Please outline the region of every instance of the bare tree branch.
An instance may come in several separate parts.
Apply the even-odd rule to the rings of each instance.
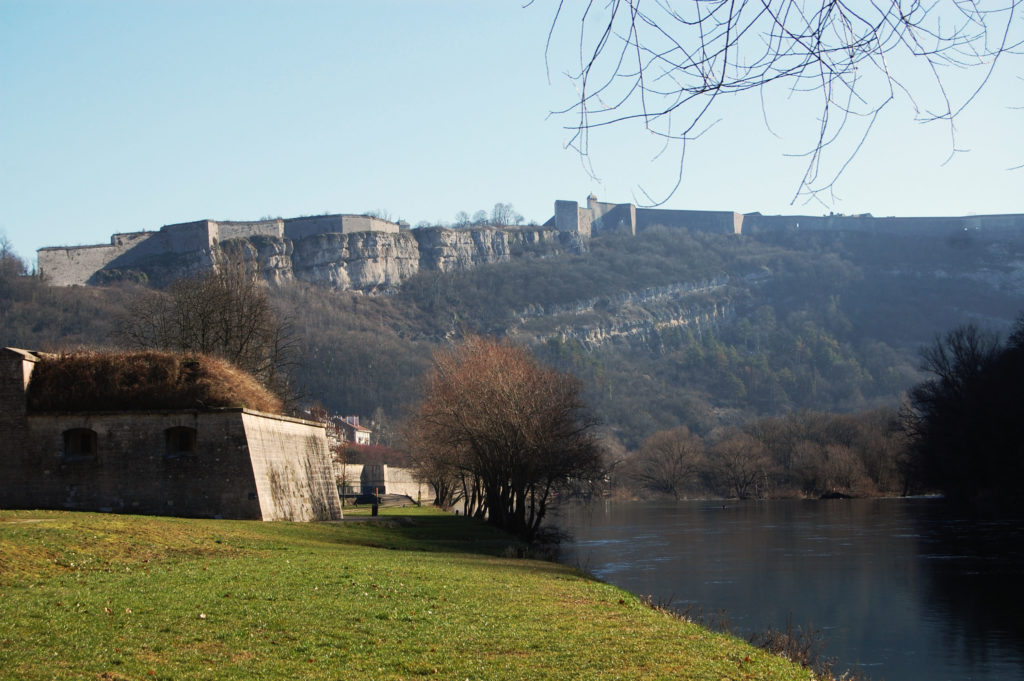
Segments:
[[[565,25],[578,35],[578,64],[565,74],[576,89],[576,102],[552,114],[571,117],[569,147],[576,150],[590,169],[591,133],[605,127],[639,123],[647,132],[679,145],[680,158],[685,155],[686,143],[700,137],[722,97],[758,90],[764,103],[767,91],[782,87],[789,97],[815,97],[818,123],[811,146],[801,154],[808,162],[793,201],[830,192],[866,140],[881,112],[900,96],[913,104],[917,122],[943,121],[949,126],[952,154],[957,152],[955,120],[978,96],[1005,55],[1019,55],[1022,42],[1014,33],[1020,0],[873,0],[867,2],[783,0],[592,0],[574,14],[564,2],[559,2],[544,49],[549,75],[559,27]],[[963,90],[953,91],[948,76],[955,70],[980,74]],[[862,132],[852,131],[854,121],[864,121]],[[928,74],[922,82],[914,80],[915,70]],[[651,204],[663,203],[679,186],[679,179],[667,196]],[[823,163],[827,154],[834,171],[826,172]],[[853,132],[852,149],[844,140]]]

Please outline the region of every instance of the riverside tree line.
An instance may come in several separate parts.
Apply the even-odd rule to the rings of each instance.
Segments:
[[[954,328],[922,351],[923,368],[931,377],[911,389],[902,407],[877,409],[850,415],[808,412],[757,420],[739,428],[723,429],[704,439],[682,426],[653,433],[633,453],[602,446],[579,398],[580,383],[571,376],[542,366],[523,348],[472,337],[456,348],[435,354],[435,366],[426,379],[424,399],[409,425],[408,440],[416,468],[439,489],[438,503],[448,506],[460,501],[468,511],[530,539],[535,538],[550,500],[555,494],[589,492],[604,484],[680,498],[692,494],[736,498],[869,496],[941,491],[952,501],[991,511],[1020,507],[1019,475],[1024,467],[1024,426],[1017,399],[1024,376],[1024,316],[1020,317],[1006,343],[972,325]]]
[[[579,398],[580,384],[572,376],[543,367],[525,349],[475,337],[435,355],[435,366],[426,379],[424,399],[408,425],[407,438],[415,467],[438,488],[438,504],[462,503],[466,511],[532,540],[537,535],[549,503],[555,495],[588,493],[603,485],[672,496],[707,495],[735,498],[872,496],[941,491],[952,501],[990,510],[1015,508],[1020,505],[1019,474],[1024,466],[1024,427],[1016,398],[1024,377],[1024,316],[1005,343],[971,325],[955,328],[922,352],[923,366],[932,376],[912,389],[902,408],[883,408],[850,415],[807,412],[760,420],[702,438],[683,426],[654,433],[635,451],[615,453],[601,444]]]
[[[675,497],[714,496],[739,499],[781,497],[866,496],[903,493],[911,488],[905,436],[897,409],[882,408],[853,415],[806,412],[755,421],[745,426],[714,432],[705,439],[684,426],[660,431],[645,439],[636,451],[625,453],[617,462],[615,485],[625,493],[647,492]]]
[[[911,389],[900,408],[883,408],[851,415],[805,412],[754,421],[741,428],[719,432],[704,440],[683,427],[658,432],[646,439],[637,451],[622,457],[620,482],[630,487],[674,496],[707,493],[743,499],[785,496],[856,496],[940,492],[953,502],[985,510],[1019,509],[1024,498],[1019,482],[1024,471],[1024,423],[1020,409],[1020,395],[1024,381],[1024,318],[1021,314],[1006,341],[969,323],[948,331],[921,351],[922,367],[929,377]]]

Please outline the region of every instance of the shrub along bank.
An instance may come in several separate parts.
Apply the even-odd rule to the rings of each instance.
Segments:
[[[33,511],[0,511],[0,678],[30,679],[458,679],[810,679],[810,672],[734,638],[714,633],[650,607],[632,595],[558,564],[513,558],[521,550],[504,535],[470,519],[414,510],[415,514],[321,524],[268,523]]]

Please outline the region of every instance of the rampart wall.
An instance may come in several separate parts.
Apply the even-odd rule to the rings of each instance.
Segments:
[[[113,234],[110,244],[43,248],[38,251],[39,269],[51,285],[64,286],[103,283],[117,277],[120,272],[136,270],[146,271],[159,284],[170,278],[209,268],[213,262],[213,254],[218,244],[234,239],[247,239],[260,236],[278,240],[286,238],[296,241],[322,234],[350,234],[373,232],[397,234],[401,229],[398,224],[370,216],[352,215],[323,215],[285,220],[279,218],[256,221],[225,221],[203,220],[162,226],[159,231]]]
[[[242,409],[96,412],[42,412],[28,409],[26,392],[39,354],[5,347],[0,350],[0,508],[41,508],[142,513],[155,515],[301,521],[342,517],[323,424]]]
[[[594,220],[600,220],[603,216],[617,208],[620,204],[597,201],[596,197],[592,195],[588,199],[588,207]]]
[[[584,209],[575,201],[555,201],[555,215],[547,224],[561,231],[588,235],[612,232],[628,233],[631,225],[635,234],[656,226],[724,234],[753,234],[786,231],[849,231],[941,236],[964,231],[987,231],[1024,230],[1024,214],[1007,214],[925,217],[875,217],[869,214],[855,215],[763,215],[757,212],[745,214],[729,211],[709,211],[638,208],[631,203],[619,204],[598,201],[592,193]]]
[[[131,233],[116,233],[111,236],[111,245],[116,247],[131,248],[138,248],[155,234],[155,232],[135,232]]]
[[[159,230],[161,245],[164,251],[178,254],[192,252],[196,250],[209,251],[215,245],[218,235],[217,223],[210,220],[197,221],[164,226]]]
[[[964,227],[968,229],[1001,230],[1018,230],[1024,227],[1024,215],[1016,214],[991,214],[993,215],[975,216],[966,216],[962,218]]]
[[[592,226],[592,214],[586,209],[581,209],[577,201],[561,200],[555,200],[555,214],[552,221],[548,221],[560,232],[572,233],[587,237],[591,236]]]
[[[385,220],[369,216],[355,215],[342,215],[342,234],[362,232],[397,233],[401,230],[398,224]]]
[[[435,499],[435,493],[431,485],[418,479],[411,469],[374,464],[342,464],[343,469],[340,474],[344,494],[386,494],[405,495],[420,503],[430,503]]]
[[[130,250],[132,245],[94,245],[91,246],[41,248],[37,253],[39,270],[51,285],[62,286],[85,285],[93,275]]]
[[[27,419],[28,433],[26,450],[5,462],[5,477],[10,487],[4,490],[4,506],[143,513],[147,514],[260,519],[260,504],[239,415],[203,414],[196,412],[165,413],[141,412],[128,415],[115,413],[30,414]],[[193,428],[197,434],[197,458],[165,459],[165,429],[173,427]],[[66,457],[63,433],[73,429],[87,429],[97,434],[97,450],[90,457]]]
[[[144,281],[158,286],[213,267],[219,243],[250,240],[244,248],[251,258],[257,259],[267,280],[279,284],[294,278],[336,288],[370,291],[392,290],[421,269],[446,271],[506,260],[518,252],[531,249],[552,252],[563,248],[579,253],[591,236],[610,233],[635,234],[657,226],[722,234],[749,234],[824,230],[941,236],[967,231],[998,233],[1009,230],[1024,231],[1024,214],[1007,214],[954,217],[877,217],[866,215],[766,215],[750,213],[639,208],[630,203],[601,202],[592,194],[583,208],[577,201],[555,200],[553,217],[540,229],[479,227],[466,230],[436,228],[405,231],[396,223],[369,216],[340,214],[243,222],[205,220],[164,226],[157,232],[116,233],[105,245],[45,248],[39,250],[39,270],[54,286],[100,284],[123,280]]]
[[[216,230],[215,237],[218,241],[224,241],[232,239],[247,238],[254,236],[265,236],[279,238],[284,235],[284,221],[280,219],[258,221],[250,221],[210,222],[211,227]]]
[[[322,215],[288,219],[284,226],[284,236],[295,241],[301,240],[315,235],[333,233],[343,233],[342,215]]]
[[[641,209],[636,209],[637,221],[637,232],[641,232],[654,226],[659,225],[670,227],[680,227],[696,231],[724,234],[741,234],[744,226],[744,215],[730,211],[708,211],[653,209]]]
[[[683,228],[713,233],[742,234],[744,215],[730,211],[707,211],[650,209],[638,208],[632,203],[619,204],[599,201],[592,193],[587,200],[587,207],[582,209],[576,201],[559,200],[555,202],[555,217],[548,223],[560,231],[589,235],[615,233],[632,235],[657,225],[673,228]]]
[[[25,450],[27,433],[25,423],[27,412],[26,393],[31,376],[38,358],[36,354],[25,350],[13,348],[1,348],[0,353],[0,433],[4,434],[0,443],[0,467],[4,459],[8,459]]]
[[[297,241],[316,235],[332,233],[345,234],[360,232],[373,232],[396,233],[400,231],[399,224],[370,216],[337,214],[294,218],[284,220],[283,235],[287,238]]]
[[[342,516],[332,467],[328,463],[331,459],[323,426],[310,422],[254,412],[244,411],[241,415],[241,424],[244,430],[262,519],[302,521],[336,519]]]
[[[594,216],[592,230],[592,234],[616,233],[630,235],[635,235],[637,230],[638,211],[633,204],[599,204],[599,208],[593,208],[589,209]]]
[[[769,216],[753,213],[744,216],[743,233],[753,234],[783,231],[854,231],[872,233],[943,236],[967,231],[996,232],[1013,230],[1024,231],[1024,214],[998,214],[992,215],[920,217],[876,217],[869,215],[843,215],[837,214],[821,216],[796,215],[788,216]]]

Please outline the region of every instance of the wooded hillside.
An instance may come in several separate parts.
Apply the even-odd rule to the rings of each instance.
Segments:
[[[318,400],[332,411],[371,417],[385,434],[417,399],[419,382],[434,348],[469,333],[508,336],[531,346],[542,360],[582,378],[586,399],[610,433],[632,449],[654,431],[684,425],[701,436],[719,427],[799,410],[850,412],[898,402],[901,393],[920,379],[917,351],[941,332],[965,321],[1001,331],[1017,316],[1023,286],[1024,238],[1002,237],[998,241],[970,232],[952,239],[851,233],[797,233],[738,237],[652,228],[637,237],[594,237],[589,252],[576,255],[525,254],[509,262],[449,273],[424,272],[411,279],[393,296],[368,296],[295,284],[272,290],[272,300],[291,320],[299,345],[293,381],[308,401]],[[5,266],[0,291],[0,344],[52,351],[84,345],[116,346],[119,318],[136,291],[131,283],[108,287],[53,288]]]

